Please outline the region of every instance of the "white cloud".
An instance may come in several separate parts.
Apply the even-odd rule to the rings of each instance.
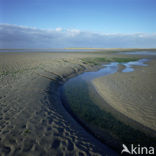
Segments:
[[[80,30],[76,29],[66,29],[66,30],[69,36],[70,34],[72,37],[78,35],[80,32]]]
[[[85,31],[81,31],[77,29],[66,29],[66,30],[59,27],[55,29],[40,29],[33,27],[20,26],[7,24],[0,24],[0,48],[53,48],[74,47],[82,47],[113,48],[131,48],[135,47],[142,48],[155,48],[156,46],[156,33],[150,34],[141,33],[127,34],[106,34],[90,32]]]
[[[60,31],[64,30],[60,27],[56,28],[56,31]]]

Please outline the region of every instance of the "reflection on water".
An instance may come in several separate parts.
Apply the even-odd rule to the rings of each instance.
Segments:
[[[118,71],[118,67],[119,63],[117,62],[113,62],[106,65],[103,65],[103,68],[97,71],[93,72],[84,72],[84,73],[79,75],[74,78],[72,78],[65,83],[71,83],[71,85],[74,85],[74,83],[79,83],[81,81],[89,81],[94,79],[97,78],[111,74],[113,74]],[[147,59],[140,59],[137,61],[132,61],[125,63],[120,63],[126,67],[121,71],[124,72],[130,72],[134,71],[134,66],[147,66],[147,64],[143,64],[149,60]]]
[[[125,67],[126,68],[121,71],[124,72],[130,72],[134,71],[134,68],[131,66],[147,66],[147,64],[143,64],[149,60],[147,59],[141,59],[137,61],[133,61],[126,63],[122,63]]]
[[[80,78],[84,80],[90,80],[94,79],[98,77],[104,76],[109,74],[113,74],[113,73],[117,72],[118,68],[118,63],[116,62],[112,62],[112,63],[105,65],[102,66],[105,67],[97,71],[93,72],[85,72],[82,74],[76,77],[76,78],[80,79]]]

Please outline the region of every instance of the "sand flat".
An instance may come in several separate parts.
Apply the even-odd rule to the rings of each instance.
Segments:
[[[1,155],[34,155],[93,155],[116,154],[111,149],[98,141],[89,134],[76,122],[71,117],[65,110],[60,101],[58,93],[58,81],[60,78],[62,82],[64,78],[70,77],[74,73],[85,71],[83,70],[89,66],[81,62],[80,58],[91,57],[97,56],[97,54],[79,53],[75,54],[71,53],[9,53],[1,53],[0,56],[0,151]]]
[[[156,131],[156,95],[156,62],[156,58],[153,56],[151,60],[146,67],[137,67],[134,72],[124,73],[118,72],[112,75],[105,76],[97,79],[93,80],[93,84],[97,91],[104,100],[114,109],[118,111],[126,116],[131,119],[132,119],[153,130]]]

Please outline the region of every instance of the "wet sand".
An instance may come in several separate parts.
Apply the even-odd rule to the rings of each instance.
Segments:
[[[127,118],[124,119],[123,116],[127,117],[146,127],[145,129],[139,126],[137,127],[141,130],[142,132],[142,130],[150,135],[155,136],[156,138],[156,95],[155,97],[156,89],[156,56],[151,56],[153,57],[148,56],[148,57],[151,61],[147,63],[149,65],[145,67],[134,67],[136,71],[127,73],[120,72],[125,68],[121,65],[120,68],[119,72],[115,73],[115,74],[102,77],[93,80],[93,84],[95,88],[98,93],[110,107],[122,114],[122,118],[119,117],[121,121],[123,121],[127,124],[129,124],[135,128],[137,128],[135,124],[132,124],[127,121]],[[103,110],[107,107],[103,102]],[[141,57],[145,58],[145,55]],[[111,109],[107,110],[111,112]],[[116,115],[115,112],[114,115]],[[148,130],[150,129],[151,131]],[[152,131],[153,133],[150,132]]]
[[[58,90],[60,85],[64,83],[67,79],[85,71],[100,68],[92,64],[86,63],[81,59],[91,57],[104,57],[108,58],[113,57],[122,57],[119,55],[109,54],[106,50],[105,52],[91,53],[87,52],[75,53],[23,53],[0,53],[0,133],[0,155],[18,155],[27,156],[31,155],[35,156],[42,155],[77,155],[91,155],[95,156],[102,155],[114,155],[118,154],[106,145],[101,143],[91,135],[77,123],[65,109],[61,102],[59,92]],[[112,107],[117,111],[155,131],[156,125],[154,118],[156,113],[155,102],[156,100],[154,96],[156,89],[155,76],[156,60],[154,56],[152,60],[147,67],[137,67],[135,72],[129,73],[121,73],[121,69],[118,73],[97,79],[93,81],[94,86],[101,97]],[[144,56],[135,56],[139,58],[144,58]],[[123,57],[130,57],[132,56],[121,56]],[[120,69],[124,68],[122,65]]]
[[[82,62],[80,58],[90,57],[105,56],[102,54],[76,53],[0,53],[0,155],[17,155],[27,156],[31,155],[35,156],[42,155],[68,155],[66,156],[74,155],[78,156],[87,155],[115,155],[116,153],[108,147],[97,140],[84,130],[67,112],[62,105],[59,96],[58,88],[61,82],[62,83],[68,78],[82,72],[86,69],[92,69],[93,67]]]

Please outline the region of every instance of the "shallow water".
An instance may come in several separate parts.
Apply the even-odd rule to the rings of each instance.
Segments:
[[[133,52],[121,52],[117,54],[121,54],[134,55],[152,55],[156,56],[156,52],[146,51],[137,51]]]
[[[117,62],[113,62],[107,65],[103,65],[103,68],[97,71],[91,72],[85,72],[82,74],[81,74],[78,76],[72,79],[78,79],[87,80],[91,80],[98,77],[104,76],[109,74],[113,74],[113,73],[117,72],[118,68],[118,63]]]
[[[124,72],[130,72],[134,71],[134,68],[131,66],[147,66],[147,64],[143,64],[149,60],[147,59],[141,59],[137,61],[133,61],[126,63],[122,63],[125,67],[126,68],[121,71]]]
[[[97,78],[111,74],[113,74],[118,71],[118,65],[120,64],[117,62],[112,62],[106,65],[103,65],[103,68],[97,71],[91,72],[84,72],[84,73],[77,76],[73,78],[72,78],[65,83],[66,85],[66,83],[70,83],[74,82],[75,83],[76,81],[78,82],[79,80],[83,81],[81,80],[89,81],[94,79]],[[147,66],[147,64],[143,64],[149,60],[147,59],[140,59],[137,61],[132,61],[124,63],[120,63],[121,64],[125,66],[125,68],[121,71],[124,72],[130,72],[134,71],[134,68],[132,67],[137,66]],[[73,84],[71,84],[71,85],[75,85]]]

